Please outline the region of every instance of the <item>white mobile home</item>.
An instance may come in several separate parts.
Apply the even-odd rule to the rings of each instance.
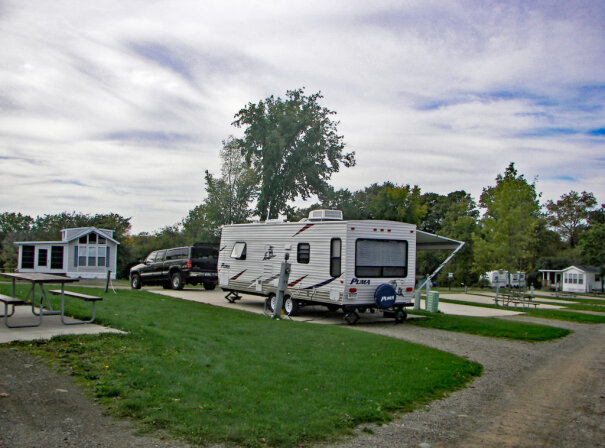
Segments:
[[[600,272],[599,268],[590,266],[571,266],[562,270],[562,280],[563,278],[562,289],[565,292],[583,293],[595,291],[602,291],[602,285],[599,273]]]
[[[413,299],[417,250],[457,249],[463,243],[416,230],[415,225],[400,222],[372,220],[343,221],[341,212],[332,210],[316,210],[311,212],[309,219],[298,222],[274,222],[228,225],[223,227],[218,262],[219,286],[226,291],[267,296],[269,305],[276,293],[281,264],[288,253],[291,269],[284,305],[287,314],[294,314],[299,307],[309,304],[322,304],[334,309],[339,308],[352,311],[357,309],[374,308],[395,312],[404,318],[403,307],[413,305]]]
[[[113,230],[101,229],[93,227],[64,229],[61,232],[61,241],[27,241],[14,243],[18,248],[18,272],[32,272],[62,274],[75,278],[103,279],[107,277],[107,272],[111,270],[111,278],[115,279],[118,241],[113,238]]]

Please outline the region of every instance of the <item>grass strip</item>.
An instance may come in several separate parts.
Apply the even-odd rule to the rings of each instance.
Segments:
[[[551,340],[567,336],[570,332],[569,330],[543,325],[532,324],[494,318],[471,317],[467,316],[448,315],[441,313],[432,313],[421,311],[413,311],[412,314],[424,315],[427,319],[410,319],[409,324],[425,327],[484,336],[527,341],[534,342]]]
[[[473,377],[481,374],[481,365],[447,353],[403,341],[339,327],[271,320],[263,316],[164,297],[144,291],[119,290],[116,294],[70,286],[70,290],[103,296],[104,300],[98,304],[98,323],[127,331],[127,335],[68,336],[18,345],[47,358],[60,368],[68,371],[117,416],[136,418],[148,428],[158,428],[197,444],[224,443],[245,446],[296,446],[310,442],[336,439],[363,422],[388,422],[396,411],[407,411],[462,387]],[[87,316],[87,305],[71,299],[66,307],[74,316]]]

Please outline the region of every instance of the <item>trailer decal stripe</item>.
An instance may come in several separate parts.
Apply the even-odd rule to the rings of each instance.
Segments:
[[[246,269],[242,271],[238,274],[230,278],[232,279],[229,280],[235,280],[239,278],[247,269]]]
[[[306,289],[311,289],[319,287],[324,286],[332,282],[338,278],[339,277],[333,277],[329,279],[314,285],[303,288],[302,289],[308,290]]]
[[[306,224],[306,225],[297,231],[293,236],[294,237],[298,235],[311,227],[315,225],[313,224]]]
[[[292,287],[299,283],[301,281],[309,275],[304,275],[304,276],[288,284],[288,287]]]

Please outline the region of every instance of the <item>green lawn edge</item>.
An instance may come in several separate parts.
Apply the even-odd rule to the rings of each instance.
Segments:
[[[481,365],[441,351],[391,338],[354,331],[348,328],[272,320],[263,316],[165,297],[145,291],[118,290],[116,294],[98,289],[69,287],[71,290],[100,295],[105,299],[97,305],[97,323],[127,331],[127,335],[63,336],[51,340],[12,344],[45,358],[58,369],[69,373],[116,416],[133,418],[148,429],[160,429],[195,444],[224,443],[245,446],[298,446],[302,443],[335,440],[361,424],[388,422],[396,413],[409,411],[461,388],[482,371]],[[77,317],[85,317],[90,312],[86,304],[69,300],[67,311]],[[0,285],[0,291],[6,294],[10,286]],[[24,295],[25,287],[19,286],[18,295]]]

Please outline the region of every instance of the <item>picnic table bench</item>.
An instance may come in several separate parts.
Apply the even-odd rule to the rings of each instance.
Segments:
[[[80,324],[93,323],[95,319],[96,315],[96,308],[95,306],[97,301],[103,300],[102,297],[95,296],[79,293],[68,291],[62,290],[49,290],[48,292],[52,294],[61,296],[61,315],[60,313],[61,322],[65,325],[76,325]],[[65,297],[77,298],[91,303],[91,319],[84,321],[79,321],[71,322],[65,321],[64,316],[64,301]]]
[[[15,310],[15,306],[27,305],[24,300],[13,297],[0,294],[0,300],[4,305],[4,312],[2,316],[4,319],[5,325],[9,328],[18,328],[39,326],[41,322],[42,316],[40,312],[37,323],[31,324],[19,324],[13,325],[9,324],[8,318],[14,314]],[[9,305],[12,308],[9,314]]]

